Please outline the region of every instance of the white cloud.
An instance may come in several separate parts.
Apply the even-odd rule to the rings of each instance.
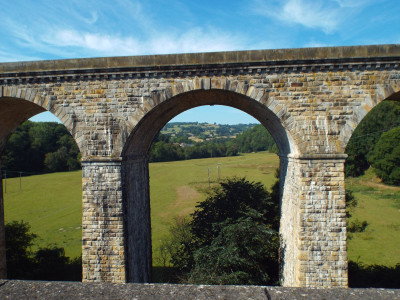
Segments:
[[[41,43],[46,44],[54,48],[61,48],[70,47],[75,48],[78,52],[83,50],[98,55],[126,55],[157,54],[218,51],[236,50],[245,47],[243,39],[239,36],[235,36],[225,32],[212,29],[206,31],[200,28],[196,28],[180,33],[176,32],[167,34],[163,33],[151,36],[146,40],[135,39],[133,36],[123,37],[108,35],[97,33],[82,32],[74,30],[55,30],[42,37]]]
[[[284,20],[289,21],[300,24],[306,27],[315,28],[320,28],[326,32],[330,32],[334,30],[337,26],[339,21],[339,17],[336,10],[330,9],[328,10],[323,7],[321,3],[314,1],[311,3],[299,0],[290,0],[284,5],[282,13],[279,17]]]
[[[339,27],[343,19],[345,8],[350,6],[349,1],[343,0],[284,0],[278,1],[256,0],[253,11],[260,15],[271,17],[288,24],[299,24],[308,28],[319,29],[327,33],[332,33]]]

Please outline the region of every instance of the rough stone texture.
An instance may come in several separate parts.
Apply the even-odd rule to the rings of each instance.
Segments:
[[[286,299],[291,300],[302,299],[347,300],[363,300],[367,299],[396,300],[400,299],[400,290],[382,289],[337,289],[288,288],[278,287],[252,286],[232,286],[180,285],[158,284],[127,284],[97,283],[57,282],[23,281],[10,281],[0,280],[0,299],[136,299],[140,300],[145,299],[241,299],[283,300]]]
[[[298,240],[298,255],[299,271],[296,285],[290,284],[286,286],[303,286],[324,287],[328,281],[330,287],[342,287],[347,285],[347,263],[346,230],[345,196],[344,181],[344,159],[313,159],[305,158],[298,161],[301,177],[298,211],[299,209]]]
[[[280,233],[281,242],[280,251],[282,263],[284,264],[282,268],[281,281],[283,286],[299,286],[298,277],[297,275],[299,271],[299,231],[297,230],[300,216],[299,207],[299,196],[301,187],[299,183],[301,176],[299,168],[296,159],[291,159],[285,156],[280,156],[280,176],[281,206]]]
[[[344,210],[344,182],[343,167],[345,147],[355,128],[370,109],[385,99],[400,99],[400,45],[380,45],[373,46],[272,50],[90,59],[8,63],[0,64],[0,149],[16,126],[34,114],[46,110],[56,115],[69,130],[79,146],[84,161],[83,192],[83,238],[84,280],[117,282],[137,280],[148,281],[151,261],[148,178],[147,161],[133,162],[138,158],[145,157],[154,137],[165,123],[181,112],[200,105],[222,104],[238,108],[257,118],[272,134],[279,148],[281,159],[282,225],[283,285],[290,286],[330,287],[347,285],[347,264]]]
[[[121,177],[121,162],[106,162],[93,161],[91,162],[82,162],[83,174],[82,185],[83,193],[82,245],[83,282],[93,281],[114,282],[125,282],[126,275],[125,260],[123,211]]]

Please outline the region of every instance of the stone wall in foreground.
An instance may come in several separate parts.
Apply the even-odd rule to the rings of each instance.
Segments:
[[[151,284],[122,284],[100,283],[57,282],[13,281],[0,280],[0,299],[139,299],[137,300],[147,299],[185,300],[190,299],[227,299],[280,300],[291,300],[295,299],[300,300],[318,299],[331,300],[364,300],[369,299],[400,300],[400,290],[386,289],[327,289],[293,288],[255,286],[221,286],[191,285]]]

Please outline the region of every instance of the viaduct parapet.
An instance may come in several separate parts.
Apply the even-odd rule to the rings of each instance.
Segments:
[[[149,282],[151,274],[151,236],[149,190],[148,151],[155,136],[166,123],[181,112],[198,106],[219,104],[237,108],[255,117],[270,131],[279,148],[282,210],[280,231],[283,256],[282,285],[292,287],[344,287],[348,285],[344,172],[345,148],[354,130],[366,114],[384,99],[400,99],[400,45],[366,46],[271,50],[119,57],[7,63],[0,64],[0,150],[17,126],[34,115],[47,110],[56,115],[71,133],[82,153],[83,164],[82,195],[83,219],[82,224],[83,280],[89,282]],[[0,233],[0,253],[4,261],[4,227]]]

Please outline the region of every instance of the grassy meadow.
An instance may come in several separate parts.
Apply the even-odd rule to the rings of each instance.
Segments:
[[[208,173],[209,171],[211,186],[218,180],[218,163],[220,178],[231,176],[245,176],[252,181],[262,181],[268,188],[274,181],[274,174],[279,162],[276,155],[263,152],[234,157],[214,158],[150,164],[150,179],[152,234],[155,264],[157,260],[157,249],[163,236],[168,233],[168,226],[174,217],[186,215],[192,212],[197,202],[203,200],[208,189]],[[20,178],[6,179],[6,187],[7,191],[4,195],[5,217],[6,223],[15,220],[23,220],[31,224],[31,231],[38,235],[37,244],[42,247],[56,244],[65,249],[67,256],[73,257],[81,255],[81,171],[58,173],[26,177],[22,177],[20,190]]]
[[[31,225],[31,231],[38,235],[36,242],[40,247],[56,244],[61,247],[64,247],[67,256],[74,257],[81,255],[81,240],[82,206],[81,202],[82,196],[82,175],[81,171],[56,173],[18,178],[7,179],[5,184],[3,179],[3,187],[5,218],[6,222],[23,220]]]
[[[150,187],[151,209],[152,236],[154,264],[157,265],[157,250],[163,237],[168,233],[169,226],[174,217],[189,215],[193,210],[197,202],[204,200],[209,187],[208,172],[210,172],[210,184],[211,186],[218,181],[218,165],[220,178],[234,176],[243,176],[252,181],[259,181],[269,188],[273,183],[275,179],[274,175],[279,163],[278,157],[274,154],[263,152],[252,153],[241,156],[217,158],[197,159],[183,161],[155,163],[150,164]]]
[[[346,181],[346,188],[352,190],[354,195],[358,201],[358,205],[354,211],[352,218],[362,221],[366,220],[369,224],[365,232],[354,234],[354,237],[348,241],[348,255],[350,260],[357,261],[367,265],[375,264],[389,266],[394,266],[400,263],[400,187],[389,186],[381,183],[370,168],[365,175],[355,178],[348,178]]]
[[[174,217],[187,215],[192,212],[197,202],[203,200],[209,187],[209,173],[211,186],[218,181],[218,177],[222,178],[230,176],[246,176],[249,180],[262,182],[268,188],[273,184],[275,171],[279,163],[278,157],[274,154],[262,152],[233,157],[200,159],[183,161],[155,163],[150,164],[150,190],[154,265],[158,266],[157,249],[161,241],[168,233],[168,227]],[[5,215],[6,222],[13,220],[23,220],[29,222],[33,232],[39,235],[37,242],[40,247],[55,244],[65,248],[67,256],[73,257],[81,255],[81,171],[22,177],[20,190],[20,178],[7,179],[7,191],[4,195]],[[363,177],[346,179],[346,187],[352,190],[359,203],[353,213],[353,217],[370,224],[365,232],[355,234],[348,244],[349,259],[367,264],[377,264],[392,266],[400,262],[400,187],[392,187],[380,183],[370,169]]]

